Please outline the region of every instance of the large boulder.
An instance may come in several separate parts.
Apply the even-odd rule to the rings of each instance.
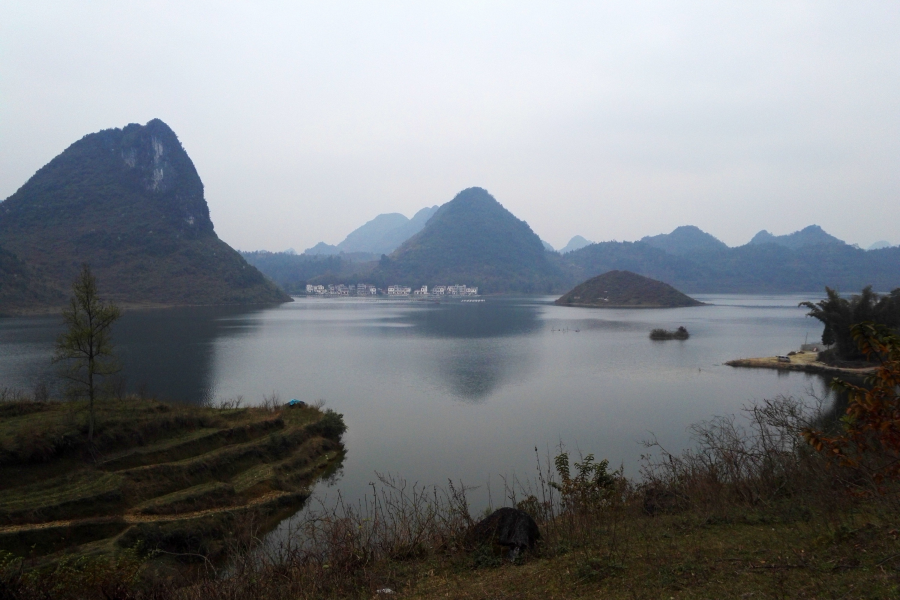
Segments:
[[[540,533],[537,525],[530,515],[524,511],[504,506],[473,526],[466,536],[467,547],[475,547],[489,545],[499,545],[509,550],[509,558],[514,559],[520,551],[533,549],[535,544],[540,538]]]

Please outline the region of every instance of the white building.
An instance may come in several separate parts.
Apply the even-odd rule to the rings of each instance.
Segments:
[[[414,295],[419,296],[427,296],[428,294],[428,287],[427,285],[423,285],[420,289],[413,292]]]
[[[446,292],[446,286],[435,286],[432,290],[432,294],[435,295],[444,295]]]
[[[397,285],[393,285],[388,287],[388,296],[409,296],[412,291],[410,287],[406,287]]]

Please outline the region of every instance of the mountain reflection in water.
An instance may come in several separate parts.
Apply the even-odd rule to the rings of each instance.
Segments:
[[[114,350],[123,369],[114,377],[126,390],[170,400],[197,403],[213,399],[213,369],[217,344],[242,334],[248,334],[259,327],[253,316],[260,310],[245,307],[217,306],[125,311],[113,327],[112,335]],[[56,396],[64,392],[58,371],[51,363],[56,338],[64,330],[61,316],[0,318],[0,386],[29,391],[39,383],[45,383]]]
[[[126,386],[131,390],[167,399],[196,403],[213,400],[213,366],[217,344],[240,335],[252,334],[260,325],[252,316],[260,310],[229,306],[186,307],[157,310],[126,312],[115,326],[114,335],[117,351],[123,363]]]
[[[485,338],[526,335],[536,332],[540,327],[538,305],[522,304],[492,298],[490,302],[476,303],[446,302],[439,305],[433,305],[428,309],[410,313],[407,319],[416,329],[416,333],[423,336],[447,338]]]
[[[440,344],[419,363],[423,370],[433,372],[446,390],[455,397],[466,402],[481,403],[505,383],[512,381],[526,372],[536,359],[531,346],[513,338],[535,334],[541,327],[537,305],[515,304],[495,299],[491,302],[479,303],[448,303],[428,309],[411,313],[408,318],[414,336],[441,339]]]

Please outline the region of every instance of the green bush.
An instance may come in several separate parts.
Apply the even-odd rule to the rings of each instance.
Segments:
[[[331,409],[326,409],[322,418],[318,421],[310,426],[310,431],[315,434],[320,435],[323,437],[333,439],[340,439],[347,427],[343,419],[343,415]]]

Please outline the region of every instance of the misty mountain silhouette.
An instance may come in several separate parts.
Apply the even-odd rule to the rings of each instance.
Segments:
[[[569,241],[566,246],[559,250],[560,254],[565,254],[572,251],[577,250],[593,243],[595,243],[579,235],[574,235]]]
[[[663,250],[671,254],[680,255],[688,255],[700,252],[712,252],[728,250],[728,246],[710,234],[703,231],[695,226],[680,226],[670,233],[644,237],[640,241],[649,245]]]
[[[403,243],[421,230],[438,209],[437,205],[421,209],[410,219],[399,213],[385,213],[377,216],[352,232],[340,243],[336,245],[331,245],[321,242],[312,247],[305,250],[304,254],[313,255],[348,253],[389,254],[399,247]]]
[[[760,231],[750,240],[749,244],[774,244],[793,249],[824,244],[846,244],[845,242],[829,234],[817,225],[810,225],[801,230],[785,235],[776,236],[765,230]]]

